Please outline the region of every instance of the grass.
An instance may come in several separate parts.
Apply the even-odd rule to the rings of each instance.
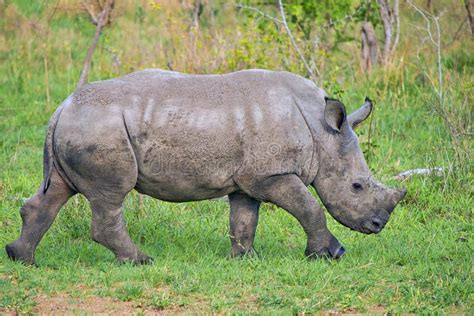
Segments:
[[[443,177],[414,177],[404,182],[409,192],[382,233],[368,236],[350,231],[328,218],[330,229],[347,248],[347,255],[340,261],[308,261],[304,257],[305,236],[298,222],[284,211],[269,204],[263,205],[256,240],[257,257],[229,259],[228,205],[221,200],[176,204],[162,202],[145,196],[141,205],[135,191],[125,201],[125,213],[131,237],[145,252],[155,258],[155,264],[148,266],[117,265],[111,252],[90,240],[90,209],[84,197],[76,196],[67,203],[36,251],[37,269],[9,261],[4,251],[0,251],[0,311],[37,312],[38,298],[65,295],[73,298],[108,297],[131,303],[137,310],[206,313],[312,313],[329,310],[389,313],[427,313],[470,314],[474,313],[472,174],[469,161],[456,162],[447,128],[430,107],[432,87],[421,79],[416,59],[408,53],[403,57],[411,62],[374,72],[370,78],[356,80],[362,74],[344,69],[326,78],[343,74],[347,80],[325,87],[330,91],[342,90],[341,99],[353,110],[367,94],[377,101],[372,125],[370,146],[368,142],[368,123],[359,130],[360,141],[376,177],[388,184],[397,185],[392,177],[400,171],[421,167],[442,166],[448,171]],[[0,51],[0,246],[17,238],[21,225],[19,210],[24,200],[36,190],[42,179],[42,145],[48,119],[55,107],[74,89],[88,40],[94,30],[85,17],[64,11],[47,25],[44,18],[46,7],[29,7],[25,1],[15,1],[16,9],[8,11],[6,23],[18,22],[19,28],[7,29],[5,41],[9,45]],[[153,46],[149,35],[158,30],[153,19],[170,13],[164,7],[154,18],[150,12],[142,27],[139,44],[131,48],[121,36],[122,27],[138,27],[132,16],[125,14],[116,18],[113,25],[105,32],[95,56],[91,76],[94,81],[126,73],[136,67],[165,66],[169,57],[160,52],[153,61],[148,60]],[[456,117],[471,116],[468,104],[472,104],[473,76],[469,56],[469,44],[457,45],[447,52],[445,73],[453,82],[447,84],[447,93],[452,101]],[[204,62],[216,53],[209,42],[199,57],[211,73],[253,67],[282,68],[281,58],[222,61],[213,68]],[[173,45],[184,52],[173,56],[175,70],[193,71],[182,37],[164,39],[163,45]],[[118,70],[112,66],[110,54],[105,48],[125,47]],[[29,24],[32,20],[41,27],[50,27],[50,34],[43,50],[43,32],[35,36]],[[168,28],[181,32],[180,17],[170,15]],[[44,48],[48,50],[49,86],[45,86]],[[231,26],[247,32],[240,36],[257,36],[231,21]],[[290,54],[283,57],[290,65],[299,64]],[[258,52],[262,45],[272,44],[256,42],[252,52]],[[202,41],[223,40],[209,38],[203,29]],[[46,89],[51,92],[51,104],[47,104]]]

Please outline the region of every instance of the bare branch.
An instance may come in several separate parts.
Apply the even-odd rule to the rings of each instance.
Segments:
[[[281,17],[281,20],[270,15],[257,8],[248,6],[240,3],[236,5],[236,7],[253,11],[270,20],[276,23],[283,25],[288,36],[289,36],[291,43],[299,58],[303,64],[308,74],[312,80],[316,81],[316,77],[314,72],[305,58],[301,51],[297,45],[294,37],[287,23],[283,5],[281,0],[278,0],[278,4]],[[319,76],[319,72],[315,69],[317,75]]]
[[[316,81],[315,75],[313,71],[304,57],[304,56],[298,47],[295,40],[293,35],[287,23],[283,5],[282,0],[278,0],[278,3],[281,17],[283,25],[284,26],[286,31],[295,50],[299,56],[300,59],[303,63],[308,73],[308,74],[312,80]],[[319,74],[316,68],[316,71],[319,77]]]
[[[84,1],[81,1],[80,3],[83,8],[89,13],[91,20],[94,25],[96,25],[98,24],[98,20],[96,15],[92,8]]]
[[[463,148],[461,148],[459,137],[464,135],[466,133],[460,133],[458,128],[450,117],[449,109],[445,106],[445,98],[443,74],[443,66],[441,61],[442,57],[442,45],[441,41],[442,37],[440,23],[440,18],[444,12],[437,15],[428,12],[413,4],[412,0],[407,0],[407,2],[416,12],[422,16],[426,24],[425,32],[426,30],[427,35],[436,51],[437,81],[438,79],[437,88],[430,76],[427,75],[431,82],[433,89],[435,92],[438,100],[434,103],[433,108],[442,120],[443,120],[451,139],[455,156],[459,162],[462,158],[462,154]],[[434,25],[434,30],[432,30],[432,25]]]
[[[438,82],[438,87],[433,86],[437,94],[439,99],[440,107],[443,107],[444,103],[443,92],[443,78],[441,57],[441,33],[439,20],[443,12],[436,16],[431,14],[427,12],[415,5],[413,3],[411,0],[407,0],[408,4],[414,8],[424,19],[426,23],[426,27],[425,30],[434,47],[436,48],[437,58]],[[431,21],[435,26],[435,31],[434,36],[431,27]]]
[[[49,47],[50,29],[50,23],[57,11],[59,4],[59,0],[57,0],[55,5],[52,10],[51,14],[44,15],[47,17],[45,22],[44,33],[45,40],[43,44],[43,62],[45,78],[44,77],[45,82],[46,102],[46,107],[49,112],[51,101],[50,91],[49,74],[49,65],[48,61],[49,57],[48,51]]]
[[[426,32],[433,45],[436,47],[437,45],[437,43],[433,37],[431,27],[431,21],[429,17],[432,15],[428,12],[416,6],[411,2],[413,1],[408,0],[407,2],[423,17],[426,23],[426,27],[424,28],[423,28]]]
[[[469,0],[464,0],[465,5],[467,12],[468,18],[470,23],[470,27],[472,36],[474,36],[474,19],[472,13],[472,8],[471,1]]]
[[[241,4],[237,4],[236,7],[243,9],[247,9],[248,10],[253,11],[274,22],[281,24],[283,24],[283,21],[268,14],[257,8]]]
[[[437,56],[438,76],[438,86],[440,102],[441,107],[443,107],[444,103],[443,94],[443,75],[442,71],[441,52],[441,33],[439,20],[441,14],[438,16],[433,17],[434,22],[435,22],[436,31],[437,39],[436,37],[437,43],[436,47],[437,51]]]
[[[103,28],[108,22],[110,13],[113,10],[114,0],[109,0],[104,6],[104,7],[98,18],[97,23],[96,31],[94,37],[90,46],[83,64],[83,67],[79,81],[76,89],[78,89],[84,85],[88,80],[89,71],[92,57],[96,47]]]
[[[460,24],[456,31],[452,37],[452,38],[449,44],[446,45],[449,46],[455,42],[455,41],[459,40],[459,35],[460,35],[465,23],[466,23],[466,19],[464,19]],[[473,34],[474,36],[474,33]]]

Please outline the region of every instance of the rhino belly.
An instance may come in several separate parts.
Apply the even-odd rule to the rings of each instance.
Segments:
[[[208,111],[202,110],[197,113],[181,108],[161,108],[156,110],[154,114],[149,116],[149,121],[137,120],[130,124],[130,138],[133,145],[138,167],[138,175],[136,189],[140,192],[167,201],[182,201],[201,200],[226,195],[238,189],[233,179],[234,174],[241,164],[242,150],[238,134],[232,121],[225,118],[217,110]]]
[[[138,166],[138,174],[136,187],[137,191],[163,200],[176,202],[208,199],[225,195],[237,190],[233,177],[235,166],[232,160],[214,155],[210,152],[200,152],[201,146],[189,146],[185,147],[177,146],[171,149],[168,145],[169,139],[158,138],[151,145],[141,149],[136,153]]]

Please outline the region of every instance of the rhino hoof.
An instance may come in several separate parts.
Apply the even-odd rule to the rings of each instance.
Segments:
[[[341,257],[345,254],[345,248],[342,246],[341,246],[336,249],[334,250],[336,251],[331,251],[331,248],[329,251],[331,258],[335,259],[339,259]]]
[[[307,250],[306,249],[305,254],[308,259],[320,259],[318,258],[334,259],[336,260],[341,258],[345,253],[345,249],[338,241],[337,243],[333,243],[327,248],[323,248],[322,250],[316,251],[311,251]]]
[[[259,257],[259,253],[254,250],[256,249],[252,248],[248,250],[244,250],[242,249],[236,250],[232,249],[230,253],[230,257],[233,258],[240,258],[255,257]]]
[[[151,257],[139,252],[136,258],[122,257],[117,258],[118,262],[121,264],[125,264],[130,263],[134,265],[145,265],[152,264],[154,261],[155,260]]]
[[[154,263],[154,258],[146,255],[142,255],[134,261],[135,264],[140,265],[149,265]]]
[[[35,264],[33,254],[22,254],[22,252],[16,245],[15,247],[15,243],[12,243],[5,246],[5,249],[8,256],[11,260],[21,262],[26,265],[33,265]]]

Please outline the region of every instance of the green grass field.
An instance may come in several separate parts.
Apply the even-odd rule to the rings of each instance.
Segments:
[[[50,11],[46,5],[31,8],[26,1],[15,1],[4,13],[2,48],[0,52],[0,251],[0,312],[94,312],[101,311],[209,313],[328,313],[332,312],[467,314],[474,314],[473,250],[474,240],[472,185],[471,139],[462,136],[454,146],[445,122],[433,109],[433,87],[424,76],[423,66],[428,74],[436,72],[434,57],[428,52],[424,61],[417,60],[408,43],[400,46],[400,55],[391,67],[375,70],[370,77],[331,62],[324,83],[328,91],[339,96],[350,110],[358,107],[366,94],[376,101],[369,144],[369,122],[359,130],[361,144],[374,175],[386,184],[407,187],[408,195],[395,211],[387,227],[378,235],[364,235],[349,230],[328,217],[330,229],[346,247],[347,254],[338,262],[322,260],[309,261],[304,257],[305,235],[298,222],[283,210],[269,204],[263,204],[255,244],[258,256],[229,259],[228,204],[220,200],[175,204],[162,202],[145,196],[141,201],[136,191],[129,194],[124,207],[130,236],[142,250],[155,258],[154,264],[147,266],[117,265],[111,252],[90,240],[91,213],[87,201],[80,195],[73,197],[62,210],[36,251],[37,268],[9,261],[2,247],[18,237],[21,225],[19,210],[25,199],[33,194],[42,180],[42,147],[47,123],[56,106],[74,90],[88,43],[95,29],[83,13],[60,11],[50,22],[44,22]],[[160,17],[170,16],[170,26],[179,29],[179,15],[172,16],[164,7],[155,12],[145,6],[148,16],[140,30],[137,44],[130,47],[123,32],[125,27],[135,28],[134,15],[120,6],[116,10],[120,13],[104,33],[94,58],[90,80],[105,79],[145,67],[166,67],[168,56],[160,51],[153,59],[153,33],[157,38]],[[447,48],[443,60],[445,83],[446,112],[459,129],[470,127],[474,91],[472,45],[468,34],[467,39]],[[283,63],[298,64],[294,56],[273,56],[263,60],[232,61],[234,50],[228,48],[230,57],[221,63],[196,69],[190,68],[186,56],[174,55],[176,71],[224,72],[244,68],[288,69],[297,73],[301,68]],[[444,176],[414,176],[401,183],[392,178],[401,171],[429,167],[444,167]],[[199,58],[204,66],[206,58],[215,57],[208,31],[202,30],[202,41],[209,45]],[[166,34],[161,44],[184,48],[179,38],[170,45]],[[111,50],[121,57],[120,65],[114,68]],[[251,51],[259,51],[266,42],[257,42]],[[240,30],[251,37],[250,26],[243,25]],[[446,32],[455,32],[454,27],[447,25]],[[347,78],[334,85],[338,76]]]

